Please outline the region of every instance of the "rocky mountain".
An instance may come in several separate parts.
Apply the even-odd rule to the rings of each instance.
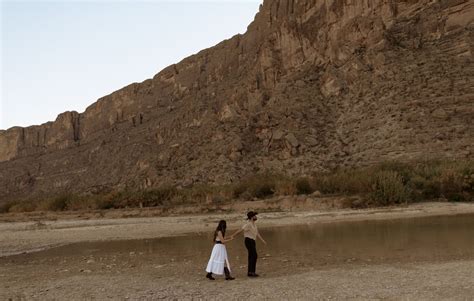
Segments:
[[[198,183],[229,183],[252,174],[268,170],[294,175],[303,175],[340,166],[367,165],[386,160],[414,160],[430,158],[474,158],[474,0],[265,0],[245,34],[235,36],[163,70],[152,79],[132,84],[98,100],[82,113],[64,112],[53,122],[25,128],[16,127],[0,132],[0,202],[16,198],[35,197],[63,192],[92,193],[107,189],[139,189],[169,184],[186,186]]]

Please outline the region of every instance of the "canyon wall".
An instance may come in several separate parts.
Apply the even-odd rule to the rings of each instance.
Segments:
[[[0,132],[0,202],[20,198],[34,198],[67,192],[88,193],[124,189],[140,189],[168,184],[186,186],[200,183],[217,184],[234,182],[249,175],[267,170],[295,175],[307,175],[315,171],[341,167],[368,165],[387,160],[414,160],[434,158],[473,158],[474,132],[474,69],[473,60],[474,38],[474,0],[265,0],[245,34],[235,36],[163,70],[152,79],[132,84],[98,100],[82,113],[68,112],[59,115],[55,121],[25,128],[16,127]]]

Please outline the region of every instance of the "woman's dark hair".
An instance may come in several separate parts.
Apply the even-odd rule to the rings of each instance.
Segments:
[[[213,241],[215,241],[217,237],[217,234],[220,230],[221,232],[223,237],[225,237],[226,227],[226,222],[225,220],[221,220],[218,224],[218,225],[214,233],[214,236]]]

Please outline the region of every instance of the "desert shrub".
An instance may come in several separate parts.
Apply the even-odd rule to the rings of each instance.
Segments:
[[[148,207],[153,207],[160,206],[172,203],[174,204],[181,203],[191,203],[200,200],[205,200],[207,195],[219,190],[212,187],[203,185],[184,189],[178,189],[172,186],[166,186],[143,190],[132,190],[114,191],[107,193],[78,198],[74,198],[68,204],[68,210],[95,209],[129,208]]]
[[[324,173],[315,173],[310,183],[314,189],[326,194],[364,195],[378,205],[375,200],[379,200],[383,203],[399,203],[396,197],[387,197],[396,193],[395,185],[399,187],[399,196],[411,201],[417,201],[437,199],[443,197],[452,201],[472,201],[474,197],[474,161],[449,161],[432,160],[407,163],[393,162],[385,162],[374,166],[349,169],[340,169]],[[398,184],[390,186],[391,181]]]
[[[176,187],[167,186],[156,188],[134,191],[132,190],[128,190],[113,192],[107,194],[96,199],[96,205],[97,209],[124,208],[136,208],[141,206],[148,207],[154,207],[159,206],[171,201],[178,193]]]
[[[110,209],[116,208],[120,208],[119,203],[118,205],[119,199],[117,198],[113,194],[109,194],[107,195],[102,197],[98,197],[94,198],[94,200],[93,205],[94,203],[93,209],[105,210]]]
[[[361,209],[369,207],[369,202],[371,201],[360,197],[346,197],[342,199],[341,204],[342,208]]]
[[[1,205],[0,206],[0,213],[7,213],[11,210],[10,209],[14,204],[14,202],[9,202],[5,203]]]
[[[369,191],[371,185],[369,176],[372,172],[370,170],[362,169],[353,170],[341,169],[333,172],[321,173],[314,175],[312,182],[312,186],[314,190],[317,190],[325,194],[354,194],[365,193]]]
[[[278,177],[270,174],[265,174],[261,175],[258,175],[247,179],[241,182],[234,187],[233,194],[234,198],[265,198],[274,194],[276,189],[276,185],[278,181]]]
[[[401,175],[394,171],[383,171],[383,170],[376,173],[373,178],[372,190],[370,194],[370,199],[374,201],[376,204],[383,205],[399,204],[408,201],[409,196],[409,192],[407,187],[404,183]]]
[[[67,210],[75,211],[82,210],[93,210],[98,209],[97,206],[96,202],[97,202],[98,195],[89,195],[87,196],[76,196],[70,199],[67,205]]]
[[[297,194],[301,195],[306,194],[310,194],[314,192],[314,190],[312,187],[308,178],[301,178],[297,179],[295,184],[296,192]]]
[[[233,196],[234,198],[238,198],[242,196],[248,189],[248,186],[243,183],[238,183],[233,190]]]
[[[232,193],[227,185],[219,186],[215,186],[200,184],[198,185],[194,185],[189,188],[178,190],[178,192],[173,199],[173,203],[178,202],[178,203],[189,204],[201,203],[205,202],[209,199],[213,202],[222,202],[232,197]]]
[[[283,178],[279,180],[276,182],[275,193],[277,195],[295,195],[298,193],[295,181],[289,178]]]
[[[429,181],[435,179],[440,176],[441,170],[446,167],[442,167],[443,164],[439,161],[435,161],[433,160],[431,161],[424,161],[416,163],[413,166],[413,171],[412,169],[413,174],[420,177],[421,178]]]
[[[314,188],[324,194],[332,194],[341,192],[341,188],[339,176],[338,172],[333,173],[324,173],[316,174],[313,179],[312,182]]]
[[[214,196],[219,194],[220,190],[213,187],[209,185],[194,185],[190,188],[192,189],[187,189],[183,190],[181,194],[185,195],[184,196],[184,201],[189,202],[200,202],[205,201],[208,196]],[[224,189],[221,190],[224,191]]]
[[[62,195],[51,198],[44,199],[39,202],[38,205],[37,209],[41,211],[63,211],[67,209],[69,204],[74,198],[75,197],[69,194],[65,194],[63,195]]]
[[[373,168],[375,172],[380,171],[389,171],[397,173],[401,178],[403,182],[407,183],[412,176],[414,168],[414,164],[407,163],[405,162],[389,161],[387,162],[383,162],[379,164],[374,166]]]
[[[20,202],[16,202],[12,204],[9,208],[8,212],[32,212],[36,210],[37,208],[36,204],[34,202],[28,201],[22,201]]]
[[[112,191],[106,193],[88,196],[83,198],[84,202],[81,202],[78,207],[81,209],[91,209],[96,210],[94,209],[102,210],[120,208],[125,208],[127,205],[126,200],[130,193],[122,191]]]
[[[446,197],[447,199],[456,198],[459,193],[463,191],[462,185],[463,179],[462,175],[455,170],[451,169],[443,170],[439,178],[440,188],[442,196]]]
[[[436,199],[441,196],[440,184],[437,180],[433,179],[428,179],[416,174],[411,178],[409,183],[411,187],[411,196],[414,201],[419,201],[423,200]]]
[[[440,189],[441,195],[448,200],[456,202],[463,201],[470,201],[472,197],[472,186],[471,175],[467,174],[467,175],[460,169],[444,169],[439,177]]]
[[[270,182],[261,182],[263,183],[259,183],[254,187],[252,195],[257,198],[264,198],[270,196],[274,194],[275,184]]]
[[[174,187],[168,186],[158,188],[142,191],[138,196],[137,201],[142,202],[144,207],[154,207],[159,206],[171,201],[175,197],[179,195],[178,190]]]

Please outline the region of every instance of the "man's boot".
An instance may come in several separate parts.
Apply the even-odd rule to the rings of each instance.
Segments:
[[[231,276],[229,269],[226,267],[224,267],[225,279],[228,280],[234,280],[235,278]]]

